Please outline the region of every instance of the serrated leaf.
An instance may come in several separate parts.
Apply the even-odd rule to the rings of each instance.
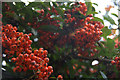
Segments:
[[[103,23],[101,24],[104,24],[103,20],[97,17],[93,17],[95,18],[90,21],[99,21]]]

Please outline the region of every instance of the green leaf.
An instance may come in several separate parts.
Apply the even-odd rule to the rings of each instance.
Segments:
[[[87,6],[87,15],[91,14],[92,12],[92,3],[90,2],[85,2]]]
[[[90,13],[86,15],[92,14],[94,15],[97,14],[98,14],[98,11],[97,13],[95,9],[92,5],[92,10],[89,12]]]
[[[111,15],[115,15],[113,16],[118,17],[118,15],[114,13],[111,13]]]
[[[94,16],[94,14],[98,14],[98,11],[97,13],[94,7],[92,7],[92,12],[89,14],[93,14]]]
[[[115,43],[113,39],[108,38],[106,44],[105,42],[105,46],[110,50],[113,50],[114,49]]]
[[[91,11],[93,12],[89,13],[90,14],[98,14],[98,12]]]
[[[103,23],[101,24],[104,24],[103,20],[97,17],[93,17],[95,18],[90,21],[99,21]]]
[[[44,31],[57,32],[59,32],[60,29],[56,26],[52,25],[39,25],[41,26],[37,29],[40,29]]]
[[[91,3],[93,4],[97,6],[99,5],[96,3]]]
[[[107,26],[102,29],[103,34],[100,36],[103,37],[106,39],[107,39],[107,37],[110,33],[111,35],[111,30],[109,29],[108,28]]]
[[[20,12],[18,13],[22,13],[24,15],[26,23],[27,22],[32,22],[33,20],[33,14],[34,10],[33,12],[32,8],[28,8],[26,7],[24,8],[18,11]]]
[[[37,2],[39,3],[35,2],[30,2],[28,6],[26,7],[37,7],[40,6],[38,7],[42,6],[42,2]]]
[[[57,2],[52,2],[54,6],[54,7],[58,7],[56,3]]]
[[[104,16],[104,20],[106,20],[112,24],[115,24],[116,25],[115,21],[108,15],[104,15],[103,18]]]
[[[107,41],[102,41],[98,44],[100,44],[100,46],[96,48],[99,52],[100,53],[95,55],[97,56],[108,56],[106,57],[110,58],[112,57],[116,55],[114,54],[118,51],[114,48],[115,43],[114,40],[108,38],[108,39],[105,40]]]

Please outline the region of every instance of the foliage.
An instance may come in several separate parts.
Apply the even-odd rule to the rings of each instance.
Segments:
[[[118,65],[117,68],[113,65],[116,62],[111,63],[112,59],[120,54],[118,49],[119,45],[116,47],[114,46],[118,43],[115,43],[116,36],[114,39],[107,38],[107,36],[111,34],[111,30],[106,26],[104,26],[104,21],[94,15],[97,14],[97,13],[92,5],[93,4],[98,5],[95,3],[87,2],[83,3],[79,2],[74,2],[76,3],[68,2],[65,6],[64,2],[52,2],[53,6],[51,6],[50,2],[34,2],[28,3],[30,4],[26,6],[24,3],[20,2],[16,2],[15,1],[16,5],[10,2],[6,3],[3,3],[3,7],[2,5],[3,11],[3,17],[2,19],[3,25],[10,24],[17,27],[19,29],[16,31],[25,33],[26,34],[32,33],[32,35],[30,38],[33,42],[31,45],[33,51],[42,47],[48,51],[47,57],[48,56],[50,60],[48,64],[53,66],[53,72],[50,76],[49,79],[75,79],[94,78],[92,79],[102,78],[106,79],[107,78],[119,78],[118,72],[119,74]],[[10,58],[5,57],[3,58],[7,63],[7,64],[5,68],[7,71],[5,72],[10,72],[14,74],[11,69],[16,66],[15,65],[14,63],[9,62]],[[24,74],[24,75],[19,72],[16,72],[16,74],[19,73],[19,78],[23,77],[26,78],[30,78],[30,75],[26,75],[27,73],[34,74],[34,69],[33,71],[29,71]],[[111,25],[115,24],[116,25],[115,21],[107,14],[103,16],[105,20],[110,21]],[[99,64],[95,65],[90,64],[95,60],[99,60]],[[116,14],[112,13],[112,15],[118,17]],[[105,39],[101,42],[101,37]],[[12,77],[16,76],[18,75],[12,75],[14,76]],[[37,77],[32,77],[33,79]]]

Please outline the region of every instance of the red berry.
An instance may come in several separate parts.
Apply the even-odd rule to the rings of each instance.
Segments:
[[[112,59],[111,64],[114,65],[115,63],[114,59],[113,61]]]
[[[63,79],[62,75],[58,75],[58,78],[57,76],[58,80],[63,80]]]

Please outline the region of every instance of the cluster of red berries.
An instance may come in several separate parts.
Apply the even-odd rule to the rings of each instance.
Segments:
[[[89,21],[89,24],[88,21],[83,21],[86,22],[82,28],[76,29],[75,34],[74,32],[73,39],[75,40],[75,44],[79,47],[78,48],[79,53],[85,56],[90,55],[88,53],[88,49],[92,49],[90,51],[91,54],[97,51],[96,50],[95,48],[94,50],[95,46],[96,48],[95,43],[101,39],[100,34],[101,36],[102,32],[101,30],[104,26],[99,22],[93,21]]]
[[[70,23],[74,21],[79,21],[73,16],[75,15],[79,13],[79,12],[85,16],[87,11],[87,7],[85,3],[80,2],[76,2],[76,3],[72,5],[72,9],[67,9],[69,10],[65,11],[66,14],[68,19],[65,19],[66,24],[67,23]],[[76,22],[76,24],[79,24],[79,22]],[[80,25],[81,25],[81,24],[80,23]]]
[[[76,21],[75,17],[72,17],[71,19],[71,14],[68,13],[67,16],[68,19],[65,19],[65,23],[73,23],[71,22]]]
[[[115,57],[114,60],[111,61],[111,64],[114,65],[116,64],[116,67],[119,71],[120,69],[120,57]]]
[[[72,33],[71,31],[69,36],[72,36],[72,41],[73,39],[78,50],[78,55],[81,56],[79,55],[88,56],[94,56],[94,53],[98,52],[97,51],[97,49],[95,49],[96,45],[95,47],[95,43],[101,39],[100,35],[102,34],[101,28],[102,29],[104,27],[102,23],[97,21],[92,21],[93,17],[93,15],[91,14],[86,16],[84,19],[75,17],[73,16],[80,11],[80,13],[84,15],[84,16],[86,15],[87,7],[85,3],[84,3],[78,2],[80,3],[76,3],[73,5],[73,9],[69,10],[71,9],[69,9],[65,12],[67,16],[68,20],[67,18],[65,21],[66,24],[70,22],[71,23],[74,25],[71,27],[69,25],[69,28],[73,29],[70,31],[74,30],[73,31]],[[85,8],[83,9],[84,11],[81,10],[81,8]],[[78,7],[76,6],[81,5]]]
[[[32,21],[31,26],[33,26],[33,28],[38,29],[40,26],[45,25],[53,25],[59,27],[60,27],[60,24],[57,23],[61,21],[57,20],[56,20],[52,18],[50,13],[45,14],[44,8],[43,10],[42,8],[39,12],[40,14],[37,19],[35,16],[33,19],[33,23]],[[53,10],[51,10],[48,8],[49,11],[53,12]],[[37,22],[38,20],[39,18],[39,22]],[[38,12],[38,11],[37,10],[37,12]]]
[[[14,65],[17,67],[13,68],[14,73],[15,72],[18,71],[18,72],[30,70],[34,70],[36,74],[35,74],[39,80],[41,80],[39,79],[43,80],[47,79],[50,76],[53,71],[53,70],[52,66],[48,66],[49,58],[47,58],[47,54],[48,54],[47,50],[43,50],[43,48],[39,48],[39,50],[34,50],[33,52],[31,47],[32,41],[30,39],[31,34],[24,34],[21,32],[17,32],[17,28],[12,26],[13,25],[7,24],[6,26],[2,26],[2,44],[4,51],[3,49],[3,53],[5,53],[9,59],[11,59],[12,62],[16,64]]]
[[[76,8],[72,9],[72,13],[74,13],[80,11],[81,14],[86,15],[87,9],[87,8],[86,4],[81,2],[78,2],[76,3],[72,6]],[[79,5],[81,6],[78,6]]]
[[[31,37],[31,34],[27,35],[29,34],[24,34],[21,32],[17,32],[17,27],[13,27],[12,25],[8,24],[6,26],[2,26],[2,44],[5,49],[5,52],[9,58],[10,57],[13,56],[15,53],[17,56],[21,53],[25,53],[26,52],[30,54],[32,52],[31,48],[31,44],[32,42],[29,37],[30,35]]]

